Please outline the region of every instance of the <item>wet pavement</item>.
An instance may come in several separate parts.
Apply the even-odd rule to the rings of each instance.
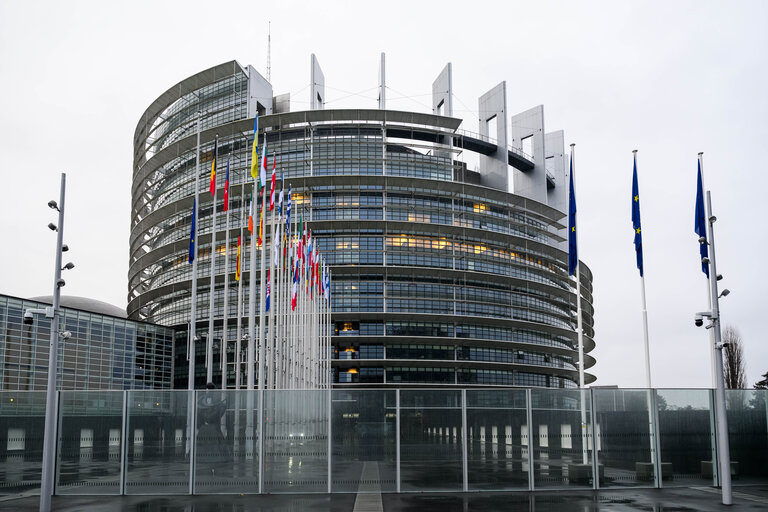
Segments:
[[[768,510],[768,486],[737,487],[734,491],[734,503],[730,507],[722,505],[719,490],[706,487],[697,488],[563,491],[526,492],[443,493],[383,494],[371,500],[358,500],[356,494],[319,494],[164,496],[59,496],[53,497],[53,510],[59,512],[92,511],[117,512],[235,512],[258,511],[293,512],[335,511],[356,512],[382,510],[386,512],[452,512],[477,511],[488,512],[518,510],[545,512],[637,511],[658,512],[762,511]],[[25,512],[39,510],[38,496],[13,498],[9,497],[0,498],[0,510]]]

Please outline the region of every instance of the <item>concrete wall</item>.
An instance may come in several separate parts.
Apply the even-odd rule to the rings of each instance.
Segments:
[[[478,101],[479,123],[479,133],[484,136],[490,137],[496,140],[498,148],[494,154],[487,156],[481,155],[479,160],[482,185],[505,191],[509,191],[507,140],[506,84],[505,80],[480,97]],[[496,133],[489,133],[489,121],[495,118]]]
[[[257,112],[263,115],[268,115],[273,113],[273,91],[272,86],[256,69],[249,65],[248,70],[249,79],[248,82],[247,112],[249,118],[255,117]]]
[[[524,172],[513,168],[513,193],[547,204],[547,191],[545,165],[545,137],[543,104],[511,117],[510,122],[510,145],[523,151],[523,141],[532,136],[533,145],[532,156],[535,164],[533,170]]]
[[[311,54],[311,75],[310,98],[310,110],[316,110],[323,109],[325,100],[325,78],[315,54]]]

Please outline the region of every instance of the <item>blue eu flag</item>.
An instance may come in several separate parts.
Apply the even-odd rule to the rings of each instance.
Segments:
[[[709,279],[709,267],[708,263],[704,263],[703,259],[708,256],[708,245],[706,242],[706,222],[707,222],[704,204],[704,197],[700,161],[698,167],[697,189],[695,213],[695,231],[700,238],[700,253],[702,270]],[[702,238],[704,243],[701,243]]]
[[[641,278],[643,275],[643,261],[642,242],[641,225],[638,182],[636,164],[636,156],[635,158],[633,169],[632,200],[632,220],[634,231],[634,242],[636,253],[637,265]]]
[[[569,212],[569,221],[568,225],[569,233],[568,237],[569,245],[569,275],[574,275],[578,264],[577,238],[576,227],[576,203],[574,190],[573,171],[573,158],[571,158],[570,167]]]
[[[190,264],[194,262],[193,261],[195,256],[195,247],[196,225],[196,221],[195,217],[196,209],[196,200],[193,200],[193,209],[192,216],[190,237],[189,254],[188,260]]]

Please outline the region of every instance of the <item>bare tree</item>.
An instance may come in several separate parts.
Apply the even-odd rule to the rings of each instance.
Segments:
[[[741,336],[737,329],[730,325],[726,325],[722,337],[722,342],[727,345],[723,349],[724,378],[726,388],[731,389],[746,389],[746,364],[743,352],[743,344]]]

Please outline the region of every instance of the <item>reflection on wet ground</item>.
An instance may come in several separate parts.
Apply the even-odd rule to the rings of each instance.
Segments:
[[[477,511],[488,512],[518,510],[533,512],[577,512],[610,511],[627,512],[634,511],[659,512],[761,511],[768,510],[768,486],[736,487],[733,507],[722,506],[719,490],[710,488],[643,489],[591,491],[530,492],[381,494],[380,500],[358,500],[356,494],[305,494],[172,496],[56,496],[53,500],[53,510],[59,512],[91,511],[118,512],[299,512],[330,511],[361,512],[362,504],[366,503],[365,512],[380,510],[384,512],[454,512]],[[38,510],[39,499],[33,496],[20,498],[0,497],[0,510],[29,511]]]

